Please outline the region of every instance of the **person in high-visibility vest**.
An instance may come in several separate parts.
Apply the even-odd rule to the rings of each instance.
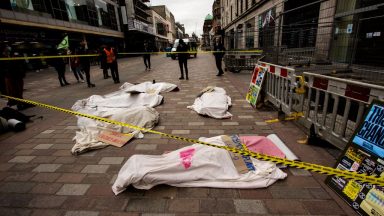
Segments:
[[[117,57],[117,53],[116,49],[110,46],[108,46],[103,49],[104,54],[103,52],[104,57],[106,60],[106,69],[110,68],[109,69],[111,70],[111,74],[114,81],[114,83],[120,83],[118,70]]]

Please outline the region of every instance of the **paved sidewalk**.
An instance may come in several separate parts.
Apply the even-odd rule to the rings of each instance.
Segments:
[[[111,190],[111,186],[121,166],[132,154],[161,154],[165,151],[170,151],[190,144],[145,133],[145,139],[137,139],[122,148],[109,147],[77,156],[72,156],[70,150],[74,144],[72,140],[76,131],[76,117],[36,107],[27,110],[26,113],[41,115],[43,119],[38,119],[27,125],[27,130],[19,133],[8,133],[0,135],[0,215],[57,215],[64,216],[80,215],[85,216],[122,215],[165,216],[182,215],[356,215],[353,211],[324,184],[325,176],[301,170],[288,168],[284,170],[288,175],[286,179],[278,182],[267,188],[250,190],[199,188],[178,188],[164,185],[148,190],[137,190],[131,187],[119,196],[114,196]],[[214,58],[210,55],[202,55],[188,61],[190,80],[178,80],[179,75],[178,62],[162,56],[152,56],[153,71],[146,72],[141,57],[125,59],[119,61],[121,82],[163,81],[178,84],[180,92],[164,93],[165,103],[155,109],[160,113],[160,124],[154,129],[163,132],[196,139],[202,136],[209,137],[223,134],[258,135],[267,135],[275,132],[302,161],[332,166],[336,160],[323,148],[297,144],[296,140],[305,136],[292,122],[267,125],[264,120],[274,118],[277,112],[265,110],[255,110],[244,100],[251,73],[247,72],[237,74],[227,73],[221,77],[216,77]],[[96,83],[96,88],[88,88],[83,84],[74,83],[73,74],[66,72],[71,86],[60,87],[55,72],[49,69],[38,73],[32,72],[27,74],[25,98],[63,107],[70,108],[76,100],[88,97],[93,94],[104,94],[117,90],[119,85],[113,84],[112,79],[102,80],[102,71],[96,67],[92,67],[92,82]],[[185,107],[193,103],[195,95],[208,85],[223,87],[232,98],[233,106],[229,111],[233,114],[233,119],[219,120],[203,117]]]

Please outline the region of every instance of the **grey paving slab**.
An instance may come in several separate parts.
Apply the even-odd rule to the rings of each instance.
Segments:
[[[99,212],[91,211],[67,211],[65,214],[65,216],[98,216],[100,213]]]
[[[36,167],[36,168],[31,171],[35,172],[54,172],[62,166],[62,164],[40,164],[40,165]]]
[[[120,164],[124,161],[124,157],[103,157],[99,162],[99,164],[107,164],[105,165],[112,164]]]
[[[237,126],[240,124],[237,122],[222,122],[222,125],[225,126]]]
[[[58,195],[62,195],[75,196],[83,195],[86,193],[90,186],[90,184],[64,184],[56,194]]]
[[[165,199],[160,199],[140,198],[132,198],[134,199],[130,199],[127,206],[126,211],[135,212],[149,212],[154,213],[161,212],[165,212],[167,200]]]
[[[83,168],[85,169],[82,169],[81,173],[105,173],[109,167],[109,165],[88,165]]]
[[[242,213],[253,214],[267,214],[268,212],[268,211],[263,202],[264,201],[258,200],[252,200],[246,199],[248,200],[242,199],[236,199],[235,198],[234,203],[236,210],[236,212],[240,214]]]
[[[28,163],[34,159],[35,158],[37,157],[35,156],[17,156],[8,161],[10,163]]]
[[[54,145],[52,144],[40,144],[36,146],[32,149],[49,149]]]
[[[309,171],[301,169],[295,168],[289,168],[289,171],[295,176],[312,176],[312,175]]]
[[[172,130],[171,134],[177,135],[186,134],[190,134],[190,130]]]

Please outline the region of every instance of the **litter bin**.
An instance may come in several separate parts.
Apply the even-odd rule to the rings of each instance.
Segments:
[[[166,53],[167,51],[166,56],[167,57],[171,57],[171,54],[170,54],[172,47],[166,47],[165,50]]]

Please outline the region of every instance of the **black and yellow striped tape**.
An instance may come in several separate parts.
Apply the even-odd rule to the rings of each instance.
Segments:
[[[45,108],[62,112],[69,114],[83,117],[88,118],[99,121],[131,128],[142,131],[160,135],[166,137],[191,143],[196,143],[225,150],[245,156],[249,156],[260,160],[269,161],[273,162],[277,164],[283,164],[290,167],[293,167],[323,174],[330,176],[335,176],[342,177],[347,179],[351,179],[365,183],[369,183],[375,185],[384,186],[384,178],[380,177],[373,176],[369,176],[365,174],[361,174],[354,172],[345,170],[341,170],[333,168],[320,165],[303,162],[284,159],[272,156],[265,155],[253,152],[246,150],[241,150],[225,146],[220,146],[197,140],[177,136],[149,129],[143,128],[133,125],[91,115],[77,112],[46,104],[24,99],[21,99],[4,95],[0,95],[1,96],[10,99],[16,100],[22,102],[31,104]]]
[[[203,54],[224,53],[228,54],[235,53],[242,53],[255,54],[259,54],[263,52],[262,50],[246,50],[242,51],[198,51],[178,52],[133,52],[125,53],[127,52],[118,53],[118,55],[134,55],[155,54],[178,54],[182,53],[195,54]],[[98,54],[88,54],[86,55],[62,55],[42,56],[38,56],[8,57],[4,57],[0,58],[0,61],[22,60],[43,59],[59,58],[84,57],[94,57],[101,56]]]

